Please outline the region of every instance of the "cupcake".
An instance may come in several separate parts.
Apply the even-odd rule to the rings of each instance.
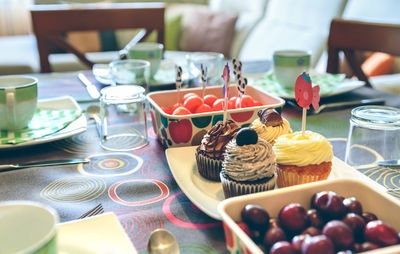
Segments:
[[[220,181],[219,173],[220,173],[225,151],[226,146],[236,135],[240,128],[231,120],[227,120],[225,124],[221,121],[217,122],[204,136],[199,146],[196,150],[196,160],[198,168],[200,175],[207,179],[215,181]]]
[[[332,146],[327,139],[320,134],[310,131],[305,131],[304,138],[301,131],[290,134],[284,134],[277,138],[273,148],[276,156],[277,166],[276,172],[277,174],[277,183],[278,187],[284,187],[323,180],[327,179],[331,171],[333,154]]]
[[[283,134],[292,133],[292,130],[290,126],[289,122],[273,109],[263,109],[258,112],[259,118],[254,120],[251,124],[250,127],[254,129],[257,133],[259,137],[269,142],[273,145],[278,137]]]
[[[220,176],[225,198],[264,191],[272,189],[275,187],[275,169],[276,165],[275,156],[270,143],[258,137],[257,133],[252,128],[242,128],[234,139],[227,145],[221,171]]]

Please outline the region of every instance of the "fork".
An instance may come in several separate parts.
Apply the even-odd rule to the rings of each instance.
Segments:
[[[104,213],[104,210],[101,203],[99,204],[90,210],[78,217],[78,219],[80,219],[89,217],[100,214]]]

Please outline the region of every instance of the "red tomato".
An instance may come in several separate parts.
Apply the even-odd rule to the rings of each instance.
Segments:
[[[161,107],[161,108],[165,113],[170,114],[172,113],[171,109],[168,107]]]
[[[221,99],[217,99],[213,104],[212,109],[214,111],[219,111],[224,109],[224,99],[220,98]]]
[[[177,108],[173,111],[172,115],[173,114],[174,115],[187,115],[192,113],[186,108],[182,106],[181,106]]]
[[[250,107],[254,106],[254,101],[252,97],[248,95],[243,95],[241,102],[239,97],[238,99],[237,97],[236,104],[236,108],[243,108]]]
[[[170,108],[170,112],[174,112],[175,109],[181,106],[183,106],[183,104],[181,103],[177,103],[175,104]]]
[[[210,106],[211,108],[213,104],[218,98],[214,95],[210,94],[209,95],[205,95],[204,98],[204,103]]]
[[[182,97],[182,101],[185,102],[189,97],[194,96],[201,97],[195,93],[191,92],[186,94]]]
[[[191,112],[193,113],[195,112],[197,107],[203,104],[203,99],[202,99],[198,96],[189,96],[185,101],[183,105]]]
[[[258,101],[254,101],[254,106],[263,106],[263,104],[262,103]]]
[[[201,104],[203,105],[198,106],[195,111],[195,113],[201,113],[208,112],[212,111],[212,109],[209,105],[205,104]]]

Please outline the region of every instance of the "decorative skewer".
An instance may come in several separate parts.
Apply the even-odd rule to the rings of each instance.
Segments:
[[[180,91],[182,83],[182,68],[180,66],[176,65],[176,81],[177,97],[177,103],[181,104],[181,100]]]
[[[202,97],[203,99],[205,95],[205,91],[207,82],[207,75],[208,69],[206,65],[205,67],[202,63],[201,66],[201,72],[202,88]]]
[[[225,125],[227,118],[227,109],[229,93],[229,82],[230,78],[229,69],[228,63],[227,63],[224,68],[223,73],[221,77],[223,78],[224,82],[223,90],[224,100],[224,107],[223,122]]]

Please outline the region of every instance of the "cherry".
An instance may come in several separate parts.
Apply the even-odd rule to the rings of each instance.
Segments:
[[[307,213],[303,206],[297,203],[294,203],[287,205],[281,209],[278,216],[280,224],[287,230],[290,231],[295,232],[299,232],[303,230],[307,225]]]
[[[345,215],[345,216],[342,220],[345,224],[349,226],[352,230],[354,234],[355,239],[359,242],[363,240],[363,231],[364,233],[365,224],[366,224],[364,220],[360,215],[353,213],[349,213]]]
[[[348,249],[353,245],[354,241],[353,233],[351,229],[343,222],[338,220],[332,220],[327,223],[322,230],[323,234],[330,238],[334,244],[337,250],[343,250]]]
[[[287,239],[286,235],[283,229],[279,227],[274,227],[268,229],[264,236],[263,241],[264,246],[268,248],[277,242],[282,241],[286,241]]]
[[[184,95],[183,94],[182,100],[185,102],[189,97],[194,96],[201,97],[197,94],[192,92],[190,92],[188,93]]]
[[[363,215],[362,216],[365,221],[365,223],[367,223],[371,221],[378,220],[377,216],[374,214],[369,212],[365,212],[361,214]]]
[[[161,108],[164,112],[168,114],[172,114],[172,112],[170,108],[166,107],[161,107]]]
[[[316,227],[317,228],[322,229],[324,222],[322,217],[316,209],[311,209],[307,211],[308,220],[310,224],[310,226]]]
[[[307,228],[300,234],[307,234],[311,236],[321,235],[319,234],[321,234],[321,230],[315,227],[312,226]]]
[[[250,107],[254,106],[254,101],[252,97],[248,95],[243,95],[241,99],[238,97],[236,101],[235,108],[243,108]]]
[[[323,192],[319,192],[315,197],[314,201],[314,205],[317,210],[324,218],[331,219],[338,219],[342,218],[345,214],[347,209],[343,203],[342,197],[331,191],[325,191]]]
[[[250,204],[248,204],[242,209],[241,214],[242,220],[249,226],[250,230],[260,230],[264,232],[268,228],[269,224],[269,221],[270,217],[267,211],[262,207],[258,205]]]
[[[286,241],[281,241],[277,242],[272,246],[270,250],[270,254],[295,254],[295,250],[294,249],[290,243]]]
[[[374,220],[376,221],[369,221],[365,227],[364,234],[365,240],[376,244],[380,246],[390,246],[399,243],[399,239],[398,234],[393,228],[379,220]]]
[[[304,240],[308,237],[310,237],[310,235],[306,234],[300,234],[302,235],[297,235],[292,238],[292,242],[291,243],[293,247],[297,253],[301,253],[302,243],[303,245]]]
[[[343,204],[346,206],[348,214],[349,213],[354,213],[360,215],[362,215],[363,210],[362,207],[361,203],[354,197],[350,197],[343,200]]]
[[[212,110],[215,111],[222,111],[224,108],[225,102],[224,104],[224,99],[218,99],[213,103],[212,108]]]
[[[302,245],[302,254],[322,254],[320,253],[327,254],[335,254],[333,242],[326,236],[324,235],[317,235],[319,236],[307,237],[305,238]]]

